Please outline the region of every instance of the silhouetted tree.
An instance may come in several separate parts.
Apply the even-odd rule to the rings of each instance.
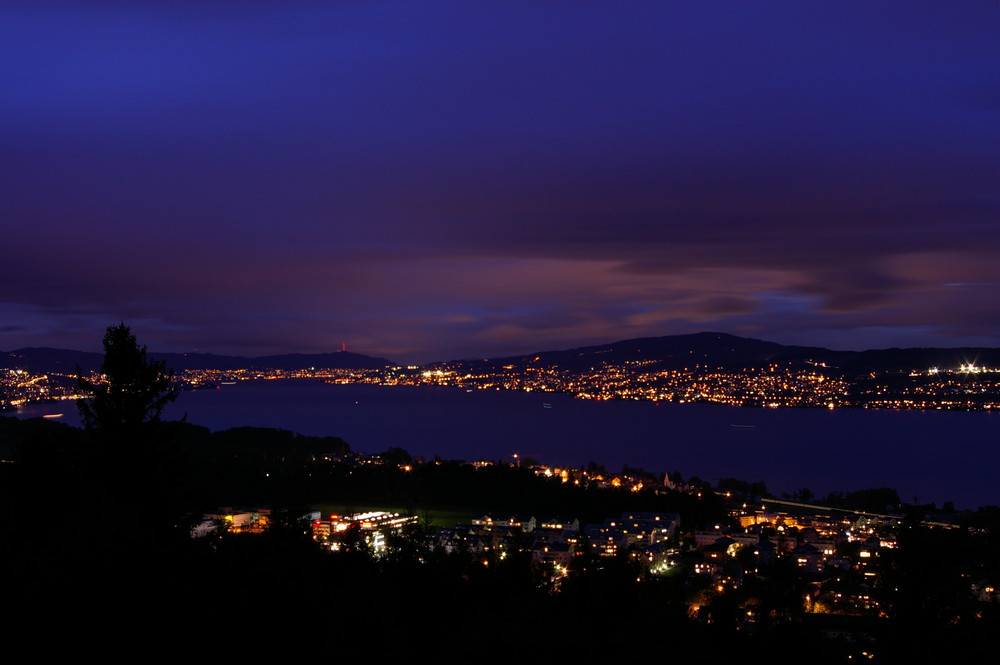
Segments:
[[[386,451],[378,455],[385,464],[395,466],[409,464],[413,462],[412,456],[404,449],[399,447],[391,447]]]
[[[93,381],[79,377],[79,389],[88,397],[77,402],[89,440],[80,471],[86,485],[80,499],[88,505],[91,518],[81,524],[90,538],[129,547],[138,538],[161,545],[166,533],[184,534],[177,521],[185,506],[184,460],[170,436],[171,428],[161,426],[159,418],[164,406],[177,398],[176,390],[170,386],[173,374],[165,369],[163,362],[148,360],[146,346],[140,346],[125,323],[107,327],[103,342],[105,353],[101,368],[102,380]]]
[[[123,322],[118,325],[108,327],[103,340],[105,354],[101,369],[104,381],[92,382],[79,375],[78,388],[89,397],[77,402],[85,428],[90,432],[109,437],[135,432],[144,424],[157,422],[164,407],[178,396],[176,390],[169,385],[174,373],[166,370],[164,362],[147,360],[147,348],[139,345],[127,325]]]

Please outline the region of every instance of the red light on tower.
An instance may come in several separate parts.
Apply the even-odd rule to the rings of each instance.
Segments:
[[[347,350],[346,343],[342,343],[341,347],[341,351],[344,352]]]

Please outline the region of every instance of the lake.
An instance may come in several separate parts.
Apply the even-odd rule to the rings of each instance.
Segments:
[[[467,459],[510,459],[514,452],[553,465],[585,466],[590,459],[617,471],[623,464],[658,471],[680,471],[685,478],[696,475],[713,482],[726,477],[765,482],[774,493],[807,487],[817,494],[887,486],[897,488],[903,501],[936,502],[954,501],[959,508],[1000,503],[995,477],[1000,461],[1000,414],[984,412],[794,409],[755,409],[696,404],[655,404],[651,402],[576,400],[567,395],[498,391],[467,391],[455,388],[336,385],[305,380],[247,381],[213,390],[185,391],[163,416],[175,420],[187,414],[188,421],[215,430],[244,425],[281,428],[312,435],[334,435],[345,439],[355,451],[379,452],[396,445],[418,456]],[[79,424],[73,404],[35,405],[18,411],[21,418],[63,411],[62,421]]]

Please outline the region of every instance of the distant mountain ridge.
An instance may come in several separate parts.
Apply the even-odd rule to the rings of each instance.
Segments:
[[[604,364],[619,364],[632,361],[648,361],[651,369],[672,370],[693,369],[697,366],[733,370],[759,368],[772,364],[804,363],[824,364],[844,375],[854,375],[877,371],[905,370],[934,367],[949,368],[972,364],[995,367],[1000,366],[1000,349],[973,347],[941,348],[895,348],[860,351],[837,351],[820,347],[792,346],[716,332],[703,332],[693,334],[630,339],[605,344],[562,350],[544,351],[522,356],[476,360],[453,361],[457,364],[486,368],[507,366],[554,365],[569,371],[582,371]]]
[[[396,365],[391,360],[344,351],[330,353],[310,354],[286,354],[257,357],[253,358],[202,353],[148,353],[151,359],[164,361],[167,368],[176,371],[207,369],[229,370],[244,369],[261,369],[298,370],[311,368],[352,369],[379,369]],[[40,347],[28,347],[9,352],[0,352],[0,368],[16,368],[36,372],[59,372],[72,373],[79,367],[87,372],[99,369],[103,360],[103,353],[77,351]]]
[[[693,334],[640,338],[570,349],[542,351],[526,355],[496,358],[443,361],[427,365],[460,365],[472,368],[499,369],[508,366],[521,369],[534,365],[557,366],[568,371],[582,371],[603,365],[642,361],[649,363],[650,369],[675,370],[702,368],[719,368],[731,370],[761,368],[771,364],[824,364],[837,374],[852,376],[873,372],[938,367],[943,369],[972,364],[1000,368],[1000,349],[980,347],[933,348],[895,348],[860,351],[839,351],[818,347],[786,345],[718,332],[703,332]],[[176,371],[206,369],[232,370],[245,368],[295,370],[312,368],[355,369],[379,369],[399,365],[391,360],[343,351],[333,353],[272,355],[253,358],[202,353],[149,353],[152,359],[165,361],[167,367]],[[0,353],[0,368],[19,368],[36,372],[73,372],[77,366],[85,370],[98,370],[103,358],[101,353],[34,347]]]

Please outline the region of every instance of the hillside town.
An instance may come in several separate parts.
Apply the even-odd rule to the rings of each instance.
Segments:
[[[730,479],[719,484],[736,489],[713,488],[694,478],[694,484],[672,480],[669,474],[656,481],[650,474],[558,468],[517,460],[508,463],[488,462],[462,463],[472,472],[500,465],[514,471],[529,471],[541,482],[627,495],[686,495],[696,500],[711,499],[720,509],[713,520],[699,523],[674,512],[626,510],[593,523],[572,516],[489,512],[441,523],[427,512],[422,515],[382,509],[337,513],[315,510],[299,517],[314,541],[329,552],[362,552],[375,559],[393,556],[418,540],[421,556],[462,556],[485,569],[518,557],[532,567],[540,584],[556,594],[567,579],[609,566],[626,566],[639,584],[666,579],[677,588],[690,620],[708,625],[724,620],[745,631],[783,616],[822,622],[821,617],[852,617],[856,623],[836,622],[837,630],[863,643],[877,626],[900,610],[901,546],[929,548],[919,556],[938,555],[932,550],[963,535],[986,538],[987,531],[963,521],[959,513],[928,509],[921,514],[899,503],[893,490],[870,490],[867,501],[896,500],[879,511],[806,503],[807,496],[780,499],[748,493],[762,488]],[[1000,578],[980,561],[966,560],[955,576],[957,597],[946,609],[954,622],[973,621],[1000,608]],[[196,538],[265,533],[271,516],[267,508],[207,513],[191,533]],[[314,461],[389,474],[419,474],[421,466],[441,466],[441,461],[410,460],[393,462],[391,456],[351,454],[333,460],[328,457]],[[778,608],[772,603],[776,584],[796,589]],[[916,531],[936,534],[916,540]]]
[[[1000,369],[969,364],[950,368],[929,367],[882,371],[849,380],[821,364],[785,363],[735,369],[698,364],[683,369],[656,369],[651,361],[604,362],[582,371],[543,363],[493,368],[476,367],[460,361],[423,366],[368,368],[304,367],[297,369],[260,368],[182,370],[174,376],[175,386],[187,390],[216,389],[240,381],[268,381],[288,379],[314,379],[336,384],[363,384],[389,386],[447,386],[469,390],[508,390],[543,393],[564,393],[580,399],[609,400],[645,400],[657,402],[708,403],[745,407],[784,408],[850,408],[978,411],[1000,409]],[[13,409],[30,404],[79,399],[76,372],[38,372],[20,368],[0,369],[0,409]],[[97,372],[87,372],[85,378],[100,381]]]

